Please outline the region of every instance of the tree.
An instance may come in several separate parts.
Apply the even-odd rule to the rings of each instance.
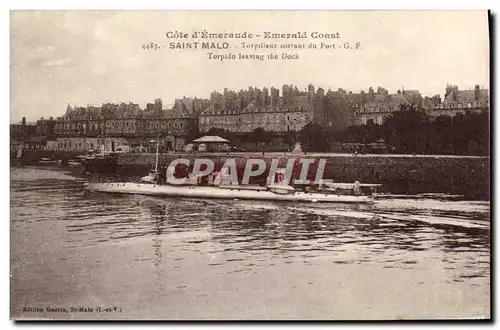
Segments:
[[[259,127],[250,132],[248,136],[248,140],[255,143],[262,143],[267,144],[271,142],[273,138],[273,133],[269,132],[264,129],[260,127]]]
[[[384,140],[390,144],[396,147],[396,150],[406,153],[413,153],[422,152],[423,146],[425,139],[424,135],[426,127],[425,112],[422,111],[411,105],[402,104],[400,110],[393,113],[392,116],[388,117],[384,123],[382,129],[385,133]]]
[[[297,139],[297,135],[295,131],[288,131],[283,134],[283,142],[289,147],[295,144],[295,143]]]
[[[328,138],[324,129],[321,125],[310,123],[303,127],[303,128],[299,133],[299,139],[301,143],[302,149],[305,151],[319,151],[323,152],[327,151],[328,147]]]
[[[190,127],[187,133],[187,137],[186,135],[187,141],[189,141],[190,142],[198,138],[202,135],[199,129],[198,125],[195,124]]]

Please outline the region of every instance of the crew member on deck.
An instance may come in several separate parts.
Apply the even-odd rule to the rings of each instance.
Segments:
[[[158,184],[166,184],[166,166],[162,165],[164,166],[160,166],[159,172],[157,173],[158,179]]]

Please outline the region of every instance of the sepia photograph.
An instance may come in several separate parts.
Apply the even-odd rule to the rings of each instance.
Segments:
[[[491,320],[491,230],[490,33],[492,17],[488,10],[224,10],[10,10],[10,233],[10,320],[18,321],[85,320],[225,320],[390,321],[413,320]]]

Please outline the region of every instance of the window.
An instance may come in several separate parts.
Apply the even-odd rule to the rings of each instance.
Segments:
[[[472,108],[472,103],[470,102],[467,104],[468,108]]]
[[[460,102],[458,105],[458,108],[462,108],[463,106],[462,102],[461,104]]]

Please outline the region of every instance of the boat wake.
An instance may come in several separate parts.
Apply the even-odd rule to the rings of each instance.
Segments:
[[[410,200],[406,199],[402,200],[378,201],[372,205],[364,206],[337,205],[334,207],[316,204],[313,206],[309,204],[305,204],[302,206],[284,206],[286,210],[293,213],[298,213],[311,214],[333,219],[349,219],[365,221],[371,224],[375,223],[380,224],[389,223],[394,224],[405,225],[416,223],[423,223],[434,226],[451,226],[472,229],[477,229],[488,230],[490,227],[490,218],[489,203],[480,201],[460,201]],[[251,208],[260,208],[256,203]],[[271,208],[267,204],[262,209]],[[277,208],[279,204],[275,204]]]

